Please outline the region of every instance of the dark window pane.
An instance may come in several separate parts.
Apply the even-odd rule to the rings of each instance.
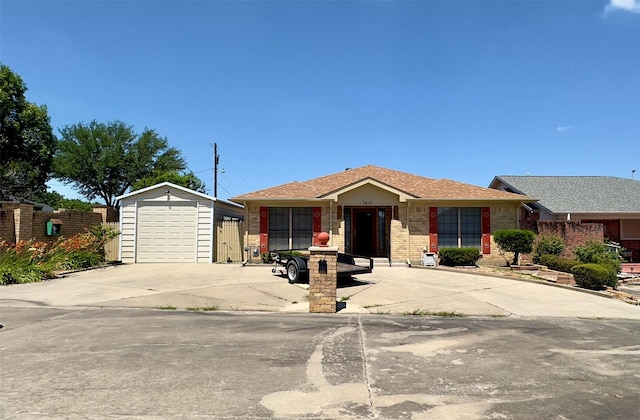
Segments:
[[[290,248],[289,243],[289,207],[273,207],[269,209],[269,250],[285,250]]]
[[[292,249],[305,249],[311,246],[313,242],[313,208],[292,208]]]
[[[481,208],[460,208],[460,227],[461,247],[475,247],[481,250],[481,236],[482,232],[481,221]]]
[[[458,248],[458,208],[438,208],[438,248]]]

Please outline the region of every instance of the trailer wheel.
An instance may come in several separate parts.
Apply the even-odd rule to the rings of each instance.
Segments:
[[[300,277],[300,269],[296,260],[290,260],[287,264],[286,269],[287,277],[290,284],[292,284],[298,281]]]

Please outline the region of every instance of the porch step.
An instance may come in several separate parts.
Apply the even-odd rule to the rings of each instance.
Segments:
[[[372,258],[374,267],[386,267],[390,266],[388,259],[383,257],[376,257]],[[360,265],[366,266],[369,264],[369,260],[366,258],[359,258],[355,257],[355,264]],[[400,267],[401,266],[405,267],[407,263],[399,261],[392,261],[391,266],[396,267],[396,266]]]
[[[406,266],[406,263],[401,261],[392,261],[390,265],[389,263],[389,259],[387,258],[373,258],[374,267],[390,266],[394,267],[398,266]]]

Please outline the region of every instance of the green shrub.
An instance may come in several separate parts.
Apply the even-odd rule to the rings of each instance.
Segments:
[[[621,264],[620,255],[616,252],[609,250],[604,243],[593,240],[589,241],[583,246],[576,247],[574,251],[579,261],[584,264],[590,264],[590,263],[602,265],[611,271],[614,275],[620,272]]]
[[[512,229],[494,230],[493,237],[495,242],[501,250],[508,252],[513,252],[514,256],[512,264],[517,265],[519,261],[519,257],[521,253],[531,253],[533,249],[533,242],[535,238],[535,233],[528,230]]]
[[[572,268],[576,265],[580,264],[580,262],[576,260],[570,259],[562,258],[556,255],[543,254],[539,256],[537,263],[545,266],[552,270],[569,273],[572,273]]]
[[[479,248],[447,248],[439,251],[440,264],[447,266],[474,266],[480,257]]]
[[[617,278],[616,274],[606,267],[598,264],[588,263],[590,264],[581,264],[574,266],[572,270],[576,283],[578,286],[592,290],[599,290],[604,288],[605,286],[616,287],[617,283]]]
[[[540,264],[539,260],[542,255],[552,255],[557,256],[561,255],[565,248],[562,238],[556,235],[540,235],[536,240],[534,248],[534,255],[533,259],[534,263]]]

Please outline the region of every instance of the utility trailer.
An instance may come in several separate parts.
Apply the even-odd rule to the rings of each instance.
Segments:
[[[272,273],[279,271],[287,277],[288,281],[292,284],[298,282],[304,278],[308,278],[308,268],[309,254],[308,250],[279,250],[277,251],[270,251],[270,255],[274,262],[274,266],[272,269]],[[373,269],[373,259],[369,257],[365,257],[342,253],[337,253],[337,274],[339,278],[347,278],[351,276],[360,274],[371,273]],[[364,261],[356,264],[356,259]]]

